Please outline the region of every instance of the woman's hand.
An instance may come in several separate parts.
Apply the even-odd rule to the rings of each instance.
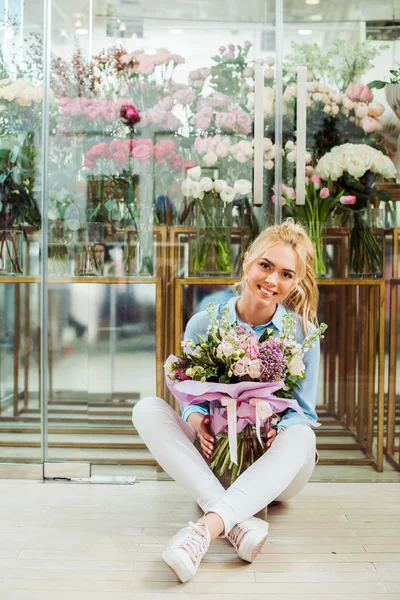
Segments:
[[[214,438],[210,432],[210,422],[211,420],[209,415],[206,415],[202,420],[197,431],[201,447],[202,452],[206,459],[210,459],[214,451]]]
[[[268,450],[275,439],[277,435],[278,432],[276,428],[272,427],[270,427],[266,434],[267,438],[267,440],[265,444],[266,448],[266,450]]]

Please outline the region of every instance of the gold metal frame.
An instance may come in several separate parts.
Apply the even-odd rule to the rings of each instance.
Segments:
[[[398,314],[400,283],[400,278],[390,280],[390,312],[389,335],[389,354],[388,377],[388,391],[387,414],[386,428],[387,432],[386,447],[386,456],[388,460],[396,469],[400,470],[400,431],[396,430],[396,420],[397,398],[396,390],[397,382],[398,337]]]

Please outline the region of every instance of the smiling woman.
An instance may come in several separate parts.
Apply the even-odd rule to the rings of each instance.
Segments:
[[[133,422],[141,437],[164,470],[189,492],[204,512],[204,516],[195,524],[191,523],[175,536],[162,554],[163,559],[182,581],[186,581],[194,575],[211,542],[218,536],[226,535],[242,559],[251,563],[260,552],[268,534],[268,524],[252,516],[275,500],[286,500],[296,495],[308,482],[315,465],[315,435],[309,424],[317,427],[316,401],[320,350],[318,340],[304,356],[305,377],[293,393],[304,414],[300,415],[290,408],[286,411],[278,424],[267,431],[266,452],[242,473],[226,491],[211,469],[208,462],[214,451],[215,439],[210,429],[209,404],[191,404],[184,409],[181,417],[162,398],[153,397],[140,400],[133,409]],[[291,342],[295,348],[304,341],[306,330],[315,327],[318,294],[314,274],[314,249],[304,229],[289,219],[281,225],[267,228],[256,238],[245,258],[243,266],[244,275],[241,285],[241,295],[215,307],[215,319],[219,324],[224,317],[232,327],[236,324],[259,338],[266,332],[276,338],[281,335],[287,315],[294,312],[295,331]],[[184,339],[199,344],[209,336],[209,315],[206,310],[194,315],[187,324]]]

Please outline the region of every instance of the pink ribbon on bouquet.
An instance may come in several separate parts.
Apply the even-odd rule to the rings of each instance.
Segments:
[[[261,420],[265,420],[272,416],[273,411],[269,402],[261,398],[252,398],[249,402],[250,405],[255,406],[256,410],[256,434],[260,444],[262,444],[261,435]]]

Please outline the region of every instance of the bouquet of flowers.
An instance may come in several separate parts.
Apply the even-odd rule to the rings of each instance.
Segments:
[[[396,169],[393,161],[379,150],[363,144],[345,144],[335,147],[321,158],[316,167],[316,172],[324,181],[335,182],[335,188],[344,190],[348,201],[344,203],[352,207],[343,206],[340,211],[349,216],[349,210],[354,212],[354,226],[350,240],[351,266],[355,273],[362,273],[365,263],[372,273],[380,268],[382,261],[382,249],[375,237],[363,220],[363,212],[375,204],[376,199],[383,200],[387,199],[384,191],[379,190],[373,185],[378,177],[384,180],[394,179],[396,175]]]
[[[199,336],[200,344],[188,339],[182,343],[185,353],[181,358],[170,354],[165,365],[167,386],[182,407],[205,402],[210,406],[212,432],[218,436],[210,465],[214,473],[221,477],[229,475],[231,484],[249,466],[265,452],[261,431],[262,426],[269,426],[278,414],[290,407],[305,416],[293,393],[293,388],[299,387],[298,380],[306,378],[303,356],[324,333],[326,325],[322,324],[300,344],[295,341],[294,331],[297,319],[293,313],[285,314],[283,330],[278,338],[273,336],[273,330],[268,328],[260,339],[242,325],[230,325],[227,308],[223,309],[221,321],[217,320],[214,305],[210,304],[207,309],[209,322],[207,339]],[[310,425],[319,426],[316,422],[309,419]]]

